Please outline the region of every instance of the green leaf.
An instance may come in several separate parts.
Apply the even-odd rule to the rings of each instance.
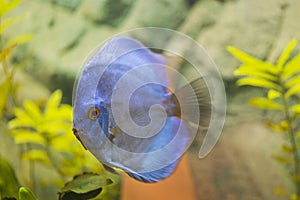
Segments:
[[[300,182],[300,177],[298,176],[294,173],[291,175],[292,180],[293,180],[298,183]]]
[[[287,153],[293,154],[295,152],[293,148],[289,146],[284,144],[283,146],[282,144],[282,152]]]
[[[28,115],[33,119],[38,122],[42,121],[42,114],[38,106],[33,102],[29,100],[25,100],[23,104],[24,107]]]
[[[272,100],[277,98],[281,96],[281,93],[275,90],[272,89],[268,91],[268,99]]]
[[[22,159],[27,160],[32,160],[41,162],[45,164],[49,164],[50,162],[50,161],[45,151],[34,149],[32,150],[31,150],[27,152],[22,155]]]
[[[254,98],[249,101],[249,104],[257,108],[258,108],[266,110],[282,110],[283,108],[283,106],[269,99],[261,97],[257,97],[259,98]]]
[[[244,63],[253,63],[251,64],[261,63],[262,61],[252,56],[251,56],[248,54],[232,46],[228,46],[227,49],[228,53],[229,52],[239,60]]]
[[[0,23],[0,35],[3,34],[3,33],[6,29],[7,27],[19,21],[20,19],[20,17],[10,17],[8,18],[7,18],[2,21],[2,23]]]
[[[35,119],[28,115],[28,113],[23,110],[19,108],[15,108],[14,111],[14,115],[15,113],[16,118],[10,121],[9,122],[9,128],[12,129],[22,127],[22,128],[26,127],[35,129],[36,127],[36,123]]]
[[[14,9],[14,8],[20,4],[22,0],[13,0],[9,1],[1,0],[0,3],[1,3],[0,12],[0,18],[6,14],[7,13]]]
[[[291,109],[294,113],[299,114],[300,114],[300,104],[297,104],[293,106],[292,105]]]
[[[84,149],[80,143],[76,141],[73,137],[74,137],[70,131],[68,134],[64,134],[64,135],[53,138],[51,142],[51,146],[56,150],[62,152],[75,152],[75,149],[80,149],[78,150],[83,151]],[[69,144],[67,145],[64,144],[66,143],[62,141],[68,141]]]
[[[248,76],[253,76],[261,78],[272,81],[277,81],[277,77],[265,70],[260,69],[257,65],[246,64],[242,64],[238,69],[234,71],[234,75],[239,76],[243,76],[241,75]]]
[[[30,189],[24,187],[20,187],[19,192],[19,200],[36,200],[35,196],[34,195],[31,190],[28,190]]]
[[[300,74],[296,75],[289,79],[284,83],[285,88],[290,88],[294,86],[295,85],[300,84]]]
[[[113,182],[111,179],[106,177],[107,176],[103,176],[93,173],[86,173],[79,175],[75,176],[73,180],[67,183],[61,190],[61,192],[71,191],[75,192],[79,194],[81,193],[85,193],[89,191],[97,189],[100,187],[106,186],[112,184]]]
[[[55,112],[59,106],[61,101],[62,96],[62,92],[61,90],[57,90],[53,92],[49,98],[46,105],[45,109],[45,113],[46,115],[52,112]]]
[[[236,73],[238,74],[245,75],[253,75],[253,73],[256,73],[255,77],[256,76],[258,75],[259,77],[269,79],[271,80],[275,78],[269,75],[272,75],[270,74],[277,75],[280,71],[277,67],[272,64],[271,63],[262,61],[232,46],[230,46],[226,48],[231,54],[241,61],[244,65],[239,66],[243,69],[238,69]]]
[[[23,35],[19,35],[15,37],[9,39],[7,43],[8,45],[15,44],[21,44],[26,43],[32,40],[33,40],[34,36],[33,38],[33,35],[29,34],[25,34]]]
[[[275,160],[279,161],[278,162],[287,164],[291,162],[291,159],[287,157],[276,155],[277,156],[273,156]]]
[[[290,196],[290,200],[298,200],[300,198],[295,194],[291,194]]]
[[[292,39],[294,40],[291,40],[284,50],[280,57],[279,58],[276,65],[281,68],[286,62],[290,56],[291,54],[291,53],[297,44],[297,40],[296,39]]]
[[[10,53],[16,46],[16,44],[12,44],[14,45],[11,45],[5,49],[1,51],[0,52],[0,62],[2,62]]]
[[[279,124],[271,122],[272,121],[268,121],[264,123],[266,124],[265,125],[272,130],[276,132],[281,132],[281,133],[286,131],[288,128],[288,123],[285,121],[281,121]]]
[[[75,176],[73,180],[69,182],[63,187],[59,193],[59,199],[62,200],[73,200],[88,199],[93,198],[99,195],[103,188],[113,183],[113,181],[105,176],[97,175],[99,174],[89,173],[83,173],[85,174]]]
[[[4,159],[0,156],[0,193],[2,196],[3,197],[13,197],[17,198],[18,196],[18,192],[19,184],[15,174],[14,170],[10,164]]]
[[[244,78],[240,78],[237,82],[238,86],[248,85],[251,86],[260,87],[269,89],[280,90],[280,86],[275,83],[261,78],[255,77],[242,77]]]
[[[9,76],[7,76],[3,83],[0,83],[0,89],[1,93],[0,98],[0,117],[1,119],[4,110],[6,106],[7,101],[9,96],[11,85],[11,80]]]
[[[11,131],[13,136],[14,136],[14,140],[16,144],[23,144],[27,143],[36,144],[44,146],[46,145],[46,141],[44,137],[42,135],[32,131],[24,129],[16,129]]]
[[[298,84],[297,84],[288,89],[286,93],[285,94],[286,99],[287,98],[298,93],[300,93],[300,83]]]
[[[299,53],[286,64],[283,71],[283,76],[282,76],[284,81],[285,81],[295,75],[300,72],[300,53]]]
[[[275,194],[282,196],[287,196],[288,197],[289,196],[287,192],[280,188],[276,188],[274,191]]]

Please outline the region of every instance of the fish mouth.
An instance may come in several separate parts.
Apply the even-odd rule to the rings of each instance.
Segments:
[[[86,151],[87,149],[80,138],[79,133],[79,132],[83,132],[83,131],[78,129],[74,127],[72,129],[73,133],[80,142],[85,149]]]

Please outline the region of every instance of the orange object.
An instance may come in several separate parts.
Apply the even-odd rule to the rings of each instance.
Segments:
[[[156,183],[144,183],[134,180],[136,179],[131,178],[127,175],[124,176],[122,185],[121,194],[121,200],[161,200],[159,199],[166,200],[180,200],[184,199],[189,200],[196,200],[196,196],[194,184],[191,176],[187,158],[185,154],[180,162],[175,171],[171,176],[160,182]]]

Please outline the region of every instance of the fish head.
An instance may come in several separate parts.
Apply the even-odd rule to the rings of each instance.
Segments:
[[[82,96],[77,96],[73,109],[73,133],[86,149],[92,151],[95,149],[101,149],[104,143],[106,138],[105,134],[108,134],[108,126],[109,118],[106,106],[103,102],[101,98],[94,99],[90,101]]]

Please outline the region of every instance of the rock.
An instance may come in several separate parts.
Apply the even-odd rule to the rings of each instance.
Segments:
[[[51,89],[60,88],[52,79],[55,77],[62,76],[66,77],[62,79],[73,81],[77,71],[68,71],[70,68],[68,62],[71,64],[74,63],[72,59],[67,61],[63,60],[69,52],[73,52],[72,50],[79,44],[80,40],[85,34],[89,25],[84,19],[70,13],[58,7],[50,7],[46,2],[32,1],[22,4],[22,10],[30,10],[30,12],[27,19],[14,26],[10,27],[8,34],[11,35],[17,35],[14,33],[23,34],[31,33],[34,37],[33,41],[18,47],[15,52],[18,56],[32,54],[31,64],[25,69],[28,71],[34,76],[51,88]],[[73,57],[77,62],[79,66],[82,61],[80,56],[78,59]]]
[[[117,26],[125,20],[130,9],[134,4],[135,0],[113,0],[115,1],[105,0],[98,1],[96,0],[86,0],[88,1],[84,1],[78,12],[82,14],[86,17],[91,20],[97,24],[104,24],[116,27]]]
[[[56,60],[61,56],[69,51],[77,45],[79,40],[85,34],[87,27],[87,23],[83,19],[72,16],[69,14],[61,12],[54,10],[55,14],[51,13],[54,11],[45,14],[53,15],[50,21],[48,26],[42,28],[40,32],[36,34],[35,38],[31,44],[33,46],[36,56],[45,61],[50,63]],[[39,13],[40,17],[42,17],[43,13]]]
[[[225,79],[233,79],[232,74],[239,62],[226,51],[226,45],[232,45],[262,59],[275,60],[284,47],[291,38],[298,36],[294,34],[300,31],[300,26],[297,21],[299,2],[295,0],[290,0],[283,10],[282,0],[267,0],[263,4],[258,0],[249,1],[245,0],[233,1],[205,1],[167,0],[144,1],[140,0],[120,0],[112,2],[107,0],[100,1],[90,0],[83,1],[75,0],[53,1],[60,5],[76,4],[78,9],[74,14],[55,6],[49,6],[50,0],[39,1],[34,0],[22,4],[14,13],[18,15],[26,10],[30,12],[27,19],[15,26],[8,34],[13,35],[21,33],[31,33],[36,37],[27,48],[21,49],[32,53],[37,65],[30,70],[39,77],[51,75],[59,70],[65,73],[70,69],[73,77],[75,73],[72,66],[76,66],[82,57],[73,55],[82,54],[81,50],[86,51],[90,47],[91,41],[110,36],[114,33],[138,27],[153,26],[176,29],[196,39],[208,52],[219,67]],[[154,38],[152,34],[140,34],[139,37],[144,41]],[[96,32],[92,34],[95,39],[84,39],[89,32]],[[160,43],[167,42],[167,38],[155,42]],[[101,26],[91,23],[90,20],[102,24]],[[110,28],[102,25],[116,26],[116,28]],[[183,47],[183,51],[187,51],[188,47]],[[88,42],[85,48],[83,43]]]
[[[106,1],[102,0],[87,0],[83,1],[76,14],[80,15],[88,19],[89,20],[97,22],[98,21],[102,21],[103,17],[103,12],[105,4]]]
[[[300,2],[296,0],[292,0],[288,1],[282,1],[281,6],[283,10],[282,15],[282,19],[280,20],[281,24],[281,27],[278,34],[276,39],[273,44],[271,51],[269,55],[269,61],[274,62],[278,57],[289,42],[291,40],[295,38],[296,39],[300,42],[300,34],[296,34],[300,32],[300,25],[297,20],[294,20],[299,18],[299,14]],[[300,50],[299,43],[298,44],[296,48],[298,51]]]
[[[101,27],[94,28],[90,28],[86,31],[85,35],[81,38],[76,47],[75,47],[70,51],[66,52],[65,54],[61,54],[60,66],[64,66],[58,70],[64,73],[69,73],[73,76],[76,75],[79,69],[84,63],[90,55],[95,49],[100,47],[104,41],[108,39],[115,33],[116,33],[116,30],[106,26],[99,26]]]
[[[76,46],[81,37],[85,34],[87,27],[88,23],[82,19],[78,17],[73,16],[69,13],[55,7],[51,7],[45,3],[38,3],[38,1],[31,1],[26,4],[22,4],[22,10],[29,10],[30,12],[28,18],[17,24],[9,29],[9,35],[16,35],[13,33],[24,34],[33,34],[34,38],[28,45],[30,50],[37,59],[49,64],[53,66],[54,69],[60,62],[59,58],[68,51]],[[39,68],[42,66],[38,66]]]
[[[102,1],[88,0],[81,3],[76,12],[70,13],[58,6],[49,6],[49,2],[33,0],[22,4],[13,14],[17,15],[29,11],[28,18],[7,31],[9,36],[24,33],[31,33],[36,37],[33,41],[19,49],[16,53],[21,58],[15,58],[19,60],[30,52],[33,58],[32,63],[27,69],[33,74],[52,88],[63,87],[69,90],[79,68],[83,63],[87,54],[101,42],[119,32],[138,27],[155,26],[174,29],[187,34],[198,41],[215,61],[226,81],[233,79],[233,71],[239,64],[237,60],[226,51],[226,45],[232,45],[262,59],[275,60],[289,40],[294,37],[294,33],[300,32],[300,25],[296,20],[298,13],[296,9],[300,6],[298,0],[290,0],[284,10],[281,0],[268,0],[262,4],[259,0],[249,1],[245,0],[233,1],[195,1],[191,4],[185,0],[175,0],[147,1],[137,0],[119,1],[114,5],[109,0]],[[183,55],[190,53],[193,49],[164,37],[154,37],[155,33],[147,33],[140,31],[135,37],[147,42],[151,40],[160,44],[166,43],[170,45],[181,46]],[[178,70],[181,65],[181,61],[174,65]],[[117,18],[109,17],[118,14]],[[185,74],[193,74],[192,71]],[[125,5],[121,9],[120,5]]]
[[[82,0],[57,0],[55,3],[58,5],[63,7],[69,10],[73,11],[77,9],[79,7],[82,2]]]
[[[122,27],[123,30],[141,27],[150,27],[148,26],[176,29],[182,22],[187,13],[187,6],[185,0],[151,0],[153,1],[147,0],[148,1],[142,0],[136,0],[136,2],[131,10],[130,14],[128,18],[124,23]]]
[[[222,12],[223,4],[220,3],[216,1],[198,1],[189,11],[184,21],[180,27],[179,26],[178,31],[182,32],[188,35],[193,38],[196,38],[201,32],[209,27],[213,26],[217,21]]]
[[[243,123],[237,123],[232,127],[225,129],[221,136],[220,140],[209,155],[203,159],[199,159],[197,155],[200,147],[197,145],[195,149],[191,149],[188,155],[194,180],[198,199],[207,199],[216,200],[218,199],[233,200],[241,199],[246,200],[283,200],[283,197],[275,194],[274,191],[277,188],[281,188],[289,194],[293,194],[294,187],[289,178],[288,170],[280,163],[273,159],[274,154],[278,153],[282,144],[285,142],[282,135],[274,133],[267,129],[259,123],[254,121]]]
[[[81,63],[80,57],[75,58],[76,60],[70,63],[66,63],[64,59],[68,53],[73,51],[79,44],[81,39],[86,33],[87,29],[87,25],[83,19],[74,17],[65,13],[61,13],[57,12],[53,18],[54,24],[51,26],[43,29],[30,44],[34,52],[34,55],[37,62],[33,65],[31,70],[35,75],[37,77],[51,89],[60,88],[64,89],[65,87],[73,82],[76,72],[68,70],[72,69],[68,66],[75,62]],[[57,78],[63,76],[64,81],[62,82],[57,82]],[[67,87],[68,90],[72,91],[72,86],[71,88]],[[62,85],[57,85],[59,83]],[[70,99],[68,101],[70,104]]]
[[[230,2],[226,3],[222,13],[214,26],[202,31],[197,40],[209,53],[219,67],[225,79],[231,79],[233,75],[234,70],[238,64],[235,58],[226,51],[226,45],[232,45],[262,59],[266,58],[275,39],[278,33],[278,27],[281,15],[280,0],[268,0],[263,3],[258,0],[246,1],[248,0],[239,0],[241,1]]]
[[[55,5],[61,6],[62,7],[68,10],[73,11],[77,9],[80,5],[82,2],[82,0],[43,0],[43,1],[54,4]]]
[[[89,28],[76,47],[61,56],[59,66],[52,74],[50,78],[51,81],[47,84],[51,89],[57,88],[61,88],[65,94],[65,98],[66,102],[70,103],[72,99],[72,93],[74,81],[77,74],[78,74],[89,57],[94,51],[97,48],[106,40],[112,36],[117,31],[106,26],[101,26],[97,28]]]
[[[38,103],[42,105],[44,103],[49,99],[50,93],[49,89],[45,87],[42,83],[38,81],[33,77],[27,73],[26,72],[18,71],[15,76],[14,79],[14,84],[18,86],[18,88],[15,99],[17,105],[22,105],[23,100],[31,100]]]

